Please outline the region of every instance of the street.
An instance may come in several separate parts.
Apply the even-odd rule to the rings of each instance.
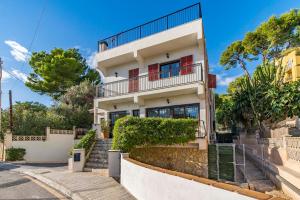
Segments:
[[[0,162],[0,200],[23,200],[36,199],[49,200],[64,199],[68,199],[62,195],[54,190],[32,178],[11,170],[17,166],[11,165],[7,165]]]

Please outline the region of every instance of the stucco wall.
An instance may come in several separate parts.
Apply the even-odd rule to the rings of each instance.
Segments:
[[[133,195],[140,200],[181,200],[185,199],[192,200],[220,200],[218,199],[227,200],[247,200],[254,199],[249,197],[241,195],[237,193],[221,189],[208,185],[176,176],[146,168],[135,164],[123,158],[121,160],[121,184]]]
[[[159,55],[146,58],[144,58],[144,64],[140,65],[137,61],[124,64],[108,68],[107,71],[105,78],[104,78],[106,83],[115,81],[120,80],[127,79],[128,77],[128,70],[132,69],[139,68],[139,75],[143,75],[148,74],[148,65],[158,63],[163,63],[168,62],[179,59],[184,56],[193,55],[193,63],[202,63],[203,67],[204,65],[204,56],[203,49],[202,49],[197,46],[191,46],[191,47],[180,49],[175,51],[167,52],[165,52],[169,54],[169,58],[167,58],[165,53]],[[115,77],[115,72],[117,72],[119,77]],[[204,71],[204,66],[203,69]]]
[[[13,141],[12,143],[12,147],[17,148],[22,148],[26,149],[26,154],[24,158],[26,162],[31,163],[67,163],[70,151],[73,146],[73,145],[78,141],[74,140],[74,135],[72,134],[49,134],[48,133],[46,141]]]
[[[158,147],[142,147],[133,149],[130,153],[129,157],[138,161],[148,164],[160,167],[185,173],[203,177],[207,177],[207,162],[208,164],[207,155],[207,150],[201,150],[197,147],[183,146],[168,146],[162,147],[156,146]]]

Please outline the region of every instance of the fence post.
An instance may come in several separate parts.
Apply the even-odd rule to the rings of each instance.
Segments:
[[[217,161],[217,180],[221,179],[219,177],[219,146],[217,142],[216,147]]]
[[[46,127],[46,137],[48,138],[50,135],[51,129],[50,131],[51,128],[50,127]]]
[[[233,157],[234,171],[234,181],[237,181],[236,176],[236,152],[234,151],[236,151],[235,147],[236,149],[235,144],[232,144],[233,152]]]
[[[75,140],[76,138],[76,126],[73,126],[73,134]]]
[[[246,182],[246,165],[245,167],[246,163],[245,152],[245,144],[243,144],[243,161],[244,167],[243,165],[244,171],[244,179]]]

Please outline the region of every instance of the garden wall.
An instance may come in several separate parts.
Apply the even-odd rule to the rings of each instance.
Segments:
[[[185,199],[192,200],[220,200],[218,199],[227,200],[246,200],[263,199],[267,200],[272,198],[273,196],[241,188],[237,186],[231,185],[200,177],[164,169],[139,162],[126,157],[126,155],[122,154],[121,159],[121,184],[135,197],[140,200],[181,200]]]
[[[73,131],[67,130],[59,130],[47,128],[47,134],[43,136],[19,136],[10,134],[6,134],[6,139],[5,143],[6,149],[13,147],[14,148],[22,148],[26,150],[26,153],[24,157],[25,162],[30,163],[67,163],[68,161],[69,153],[71,149],[78,140],[75,140],[75,135]]]
[[[183,146],[177,145],[175,146],[162,146],[144,147],[140,147],[133,149],[130,153],[129,157],[133,159],[144,163],[163,168],[173,170],[190,174],[203,177],[207,177],[207,162],[208,164],[207,157],[207,150],[201,150],[196,146]]]

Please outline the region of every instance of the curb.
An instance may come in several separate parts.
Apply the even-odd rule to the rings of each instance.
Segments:
[[[73,200],[85,200],[80,195],[73,192],[69,189],[62,185],[57,182],[47,178],[41,175],[26,171],[23,171],[22,173],[34,178],[51,187],[58,191],[64,195],[72,199]]]

